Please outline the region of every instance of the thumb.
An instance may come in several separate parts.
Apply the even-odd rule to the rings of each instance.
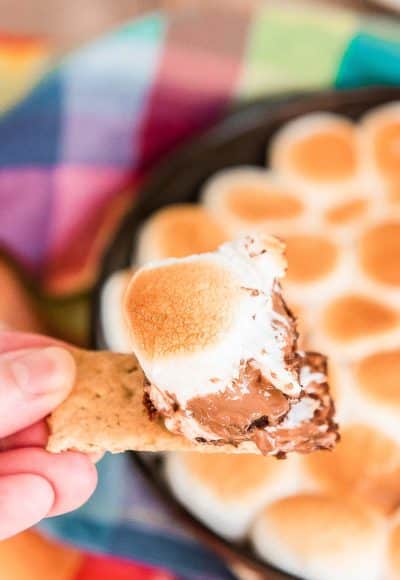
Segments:
[[[29,348],[0,354],[0,438],[10,435],[36,422],[44,417],[66,398],[72,388],[75,377],[75,363],[71,354],[66,350],[57,346],[52,346],[43,348]]]

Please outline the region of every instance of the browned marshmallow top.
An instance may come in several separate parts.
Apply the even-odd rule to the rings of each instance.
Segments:
[[[285,270],[282,242],[260,234],[222,246],[216,253],[150,264],[136,273],[126,293],[126,314],[131,330],[134,349],[146,375],[146,400],[150,409],[163,417],[167,428],[192,440],[209,442],[217,445],[225,443],[236,445],[253,441],[264,453],[281,454],[299,447],[304,451],[335,444],[336,437],[329,397],[326,397],[326,374],[321,361],[297,352],[297,333],[294,318],[283,300],[279,281]],[[298,443],[290,441],[290,434],[295,429]]]
[[[176,262],[154,269],[142,270],[140,275],[134,278],[129,288],[126,299],[126,310],[141,349],[149,358],[166,357],[183,351],[188,352],[199,350],[213,344],[232,323],[236,302],[240,292],[230,272],[210,262],[205,261],[201,263],[183,262]]]

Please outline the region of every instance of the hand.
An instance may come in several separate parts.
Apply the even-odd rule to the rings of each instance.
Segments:
[[[50,339],[35,335],[7,332],[0,332],[0,541],[31,526],[45,517],[58,515],[75,509],[87,500],[94,491],[97,480],[96,470],[89,456],[75,452],[70,452],[54,455],[45,450],[48,434],[46,423],[43,419],[59,404],[65,399],[73,386],[75,374],[75,363],[69,352]]]

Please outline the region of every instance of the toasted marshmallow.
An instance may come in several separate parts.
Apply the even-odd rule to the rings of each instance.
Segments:
[[[333,205],[325,210],[325,220],[328,225],[338,228],[350,227],[354,227],[354,225],[365,217],[369,209],[369,201],[366,197],[358,196],[353,194],[352,198]]]
[[[284,461],[277,461],[273,458],[250,455],[222,455],[194,453],[175,453],[167,455],[165,467],[167,480],[174,494],[187,509],[217,533],[228,539],[236,540],[244,537],[255,514],[268,503],[296,490],[296,456]]]
[[[202,201],[206,208],[221,221],[222,221],[233,235],[237,235],[255,231],[268,231],[293,227],[294,220],[303,214],[304,204],[300,195],[280,178],[272,172],[256,167],[244,167],[229,168],[216,174],[206,182],[202,195]]]
[[[379,284],[391,287],[397,292],[400,286],[400,271],[399,267],[400,255],[400,218],[390,218],[375,224],[364,232],[358,243],[358,251],[361,267],[366,277]]]
[[[343,295],[332,301],[324,311],[323,320],[324,331],[331,339],[345,344],[365,337],[378,335],[390,331],[397,326],[399,320],[398,313],[392,308],[385,304],[361,294],[352,293]]]
[[[104,338],[107,346],[111,351],[126,353],[132,352],[132,344],[128,327],[125,318],[123,308],[124,303],[123,301],[125,293],[134,270],[123,270],[116,272],[109,277],[102,288],[100,309],[102,326]]]
[[[346,277],[349,271],[349,256],[340,242],[328,232],[318,228],[308,230],[297,230],[282,237],[286,247],[286,255],[288,263],[287,274],[283,282],[283,288],[289,304],[297,303],[307,306],[311,311],[313,321],[317,311],[330,296],[335,296],[346,283]],[[309,330],[315,331],[314,323]]]
[[[353,125],[348,119],[330,113],[316,112],[298,118],[286,124],[274,137],[268,151],[271,166],[290,182],[306,189],[310,195],[309,199],[317,206],[325,205],[333,200],[337,202],[339,197],[346,198],[349,190],[359,178],[360,170],[360,153],[357,133]]]
[[[228,240],[228,236],[224,228],[219,221],[214,218],[208,210],[198,205],[188,203],[171,205],[163,208],[153,214],[144,224],[139,234],[134,260],[134,264],[142,265],[154,260],[161,260],[172,257],[179,258],[195,254],[214,251],[219,245]]]
[[[339,251],[337,247],[327,236],[322,234],[318,235],[306,233],[298,233],[285,236],[285,240],[288,263],[287,281],[294,285],[311,284],[326,279],[336,270]]]
[[[301,459],[306,475],[306,480],[311,488],[321,492],[334,493],[341,497],[352,495],[367,503],[384,514],[390,514],[400,503],[400,447],[396,442],[377,430],[362,422],[348,425],[341,428],[341,440],[333,452],[329,454],[318,452]]]
[[[375,351],[378,345],[395,344],[400,338],[400,319],[398,311],[386,301],[376,299],[364,292],[351,291],[337,296],[330,301],[326,300],[326,305],[316,316],[316,323],[315,342],[332,357],[336,356],[349,361],[357,359]]]
[[[284,275],[286,264],[283,254],[284,246],[274,238],[261,236],[247,238],[222,245],[217,252],[151,263],[139,270],[134,276],[127,290],[125,306],[135,352],[150,382],[176,399],[178,405],[184,405],[195,397],[218,393],[228,388],[239,378],[241,361],[253,360],[262,373],[270,378],[276,388],[290,395],[300,394],[301,388],[297,373],[285,365],[284,354],[290,330],[290,320],[285,312],[277,312],[273,295],[279,293],[278,280]]]
[[[163,418],[168,429],[184,434],[189,439],[239,444],[254,441],[263,452],[274,454],[297,450],[306,452],[316,448],[333,446],[336,439],[336,426],[331,419],[333,413],[327,389],[324,356],[296,352],[297,336],[294,319],[281,297],[279,282],[285,271],[284,245],[276,239],[261,234],[223,245],[214,253],[150,263],[135,274],[126,293],[125,307],[134,351],[147,377],[146,393],[151,404]]]
[[[252,531],[252,542],[257,552],[263,559],[292,574],[308,580],[379,580],[383,564],[386,533],[386,526],[383,518],[373,510],[356,501],[337,496],[302,494],[281,499],[268,506],[259,516]]]
[[[369,174],[374,173],[381,177],[399,182],[400,178],[400,102],[393,102],[373,109],[366,114],[361,121],[360,130],[361,140],[365,170]]]
[[[400,444],[400,398],[399,383],[400,361],[400,350],[396,348],[378,350],[364,357],[352,365],[353,380],[356,397],[355,403],[359,413],[364,417],[366,422],[375,427],[390,438]]]

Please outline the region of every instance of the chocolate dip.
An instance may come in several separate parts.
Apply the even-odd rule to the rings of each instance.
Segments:
[[[271,385],[253,365],[252,360],[242,364],[241,376],[232,389],[225,392],[192,399],[184,411],[175,403],[167,416],[190,416],[216,436],[210,439],[198,438],[198,442],[218,445],[228,443],[238,445],[245,441],[253,441],[264,455],[275,455],[280,458],[285,457],[287,452],[309,453],[316,450],[333,448],[338,440],[337,424],[333,421],[334,407],[326,381],[326,357],[318,353],[297,353],[296,364],[318,378],[303,385],[304,389],[300,397],[289,397]],[[290,425],[287,421],[290,410],[304,399],[316,405],[312,417],[304,420],[295,425]],[[145,403],[153,418],[157,412],[146,394]]]
[[[288,398],[265,379],[259,369],[254,367],[252,361],[242,364],[239,380],[235,381],[232,388],[220,393],[192,399],[187,406],[187,409],[200,424],[206,426],[224,441],[235,441],[242,438],[244,433],[248,433],[255,423],[276,424],[286,415],[290,408]]]

